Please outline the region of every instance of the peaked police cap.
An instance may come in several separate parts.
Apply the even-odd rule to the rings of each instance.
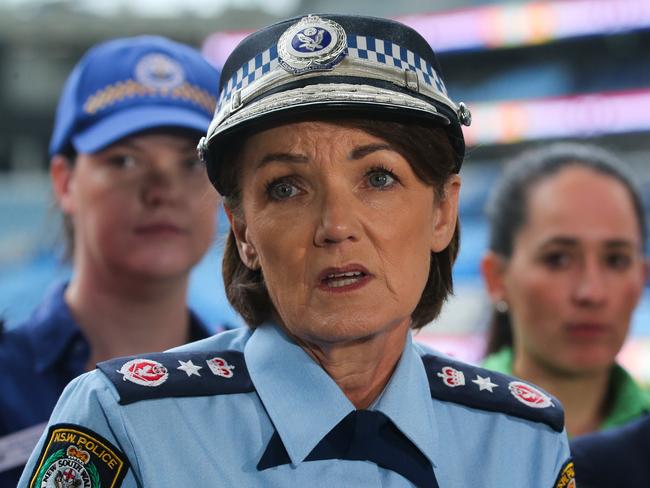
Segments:
[[[232,189],[226,187],[221,175],[223,154],[228,150],[235,136],[241,136],[243,131],[294,120],[299,116],[324,115],[365,117],[444,126],[456,154],[456,172],[460,167],[466,150],[460,124],[469,125],[472,117],[464,104],[456,104],[448,96],[435,53],[423,37],[411,28],[393,20],[347,15],[328,15],[322,14],[282,21],[252,34],[243,40],[228,58],[222,70],[219,98],[215,115],[206,135],[199,144],[199,153],[206,164],[211,181],[220,193],[227,195]]]

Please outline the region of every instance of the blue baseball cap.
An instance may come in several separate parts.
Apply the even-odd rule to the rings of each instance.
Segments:
[[[206,61],[198,51],[186,45],[158,36],[140,36],[112,40],[94,46],[83,56],[66,81],[57,109],[54,128],[49,149],[50,155],[66,153],[73,149],[77,152],[94,153],[125,137],[145,130],[164,127],[183,128],[205,133],[213,116],[218,86],[219,72]]]

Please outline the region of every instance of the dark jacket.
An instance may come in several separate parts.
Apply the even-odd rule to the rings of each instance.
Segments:
[[[622,487],[631,488],[635,487],[644,488],[650,487],[650,463],[649,459],[650,447],[650,414],[619,428],[575,438],[571,443],[571,449],[575,464],[576,480],[578,488]]]

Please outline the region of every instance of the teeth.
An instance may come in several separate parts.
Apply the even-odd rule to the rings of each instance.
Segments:
[[[355,278],[350,278],[346,279],[342,279],[334,281],[327,282],[327,286],[332,288],[341,287],[347,286],[355,283],[358,280]]]
[[[358,271],[352,271],[354,272],[336,273],[328,274],[326,279],[333,279],[347,277],[358,277],[362,275],[362,272]]]

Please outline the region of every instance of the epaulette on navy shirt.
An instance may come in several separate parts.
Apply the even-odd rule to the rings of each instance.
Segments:
[[[426,369],[432,397],[440,400],[452,402],[483,410],[503,413],[531,421],[544,423],[558,432],[562,432],[564,428],[564,412],[558,400],[548,393],[533,385],[510,376],[464,363],[455,361],[443,356],[427,355],[422,357]]]
[[[114,384],[120,395],[120,404],[125,405],[144,400],[171,397],[187,397],[252,392],[254,388],[246,367],[242,351],[199,352],[182,352],[155,353],[127,358],[119,358],[97,364],[97,366]],[[194,381],[188,383],[187,378],[195,375]],[[200,370],[207,370],[207,373],[199,374]]]
[[[159,486],[309,486],[315,488],[342,486],[501,488],[505,486],[567,488],[573,477],[567,437],[563,430],[562,409],[554,398],[534,386],[506,376],[448,359],[412,342],[410,334],[392,376],[381,395],[368,408],[357,410],[325,370],[275,324],[264,324],[253,331],[245,329],[231,331],[167,352],[116,359],[99,364],[98,369],[71,382],[52,415],[48,428],[24,471],[19,487],[47,486],[53,476],[84,476],[93,474],[103,486],[124,487]]]

